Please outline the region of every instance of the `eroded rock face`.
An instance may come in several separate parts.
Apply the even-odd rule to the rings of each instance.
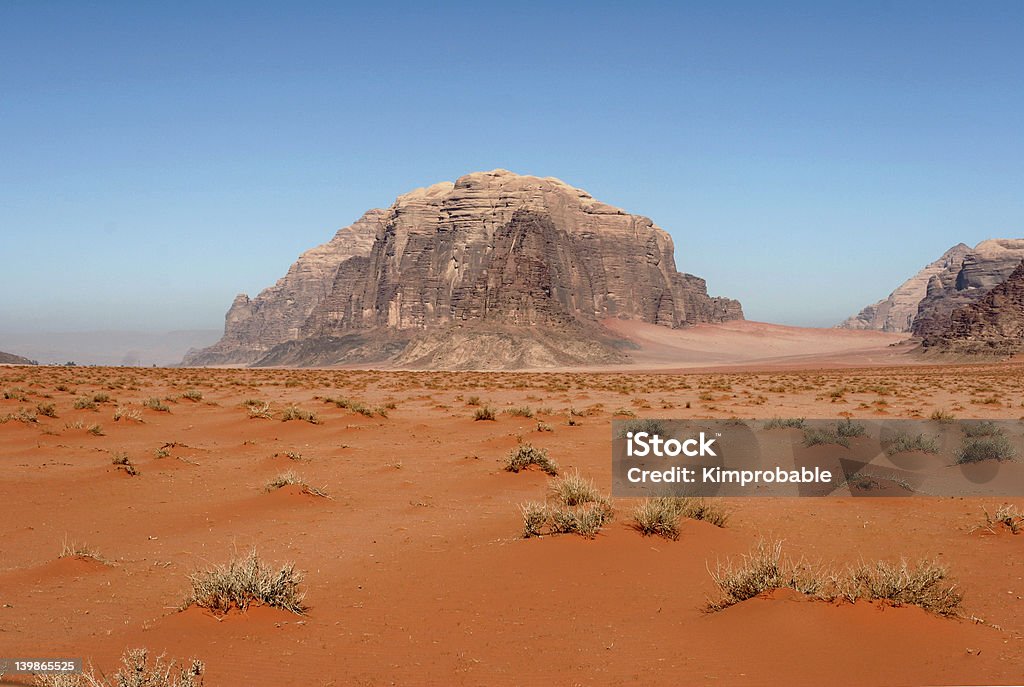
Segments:
[[[400,196],[389,209],[370,211],[345,241],[336,240],[317,249],[315,262],[305,254],[278,284],[251,301],[239,296],[228,315],[224,339],[213,347],[190,355],[185,364],[248,363],[302,365],[384,361],[416,367],[509,367],[584,364],[622,360],[622,346],[599,326],[602,318],[629,318],[672,327],[743,318],[738,301],[708,297],[704,280],[676,271],[672,238],[649,220],[599,202],[587,194],[556,179],[525,176],[497,170],[466,176]]]
[[[1004,282],[1024,258],[1024,239],[990,239],[982,242],[964,256],[960,266],[953,264],[930,277],[924,297],[919,304],[918,311],[911,328],[913,334],[924,339],[942,335],[950,328],[952,311],[978,302],[994,287]]]
[[[929,281],[932,277],[951,269],[958,270],[964,258],[971,250],[969,246],[960,243],[946,251],[940,258],[929,264],[897,288],[886,298],[866,307],[857,314],[836,326],[842,328],[862,330],[867,329],[891,332],[910,332],[920,304],[926,295]]]
[[[245,294],[238,294],[225,317],[225,334],[215,346],[187,353],[183,365],[249,364],[258,360],[276,345],[299,338],[305,321],[316,306],[328,296],[339,267],[354,258],[367,256],[372,248],[384,211],[372,209],[351,226],[340,229],[330,241],[303,253],[279,281],[251,299]]]
[[[1007,279],[992,288],[974,303],[955,309],[950,316],[950,322],[946,330],[926,336],[922,342],[923,348],[961,355],[1011,355],[1024,351],[1024,262],[1020,262]]]

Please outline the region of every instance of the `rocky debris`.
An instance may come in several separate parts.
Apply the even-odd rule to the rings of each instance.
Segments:
[[[992,239],[981,242],[964,257],[960,266],[951,265],[944,270],[930,277],[925,295],[920,304],[911,329],[913,334],[924,339],[943,335],[949,329],[953,311],[977,302],[995,286],[1004,282],[1024,258],[1024,239]]]
[[[923,348],[945,353],[974,356],[979,355],[1002,356],[1012,355],[1024,351],[1024,261],[1021,261],[1006,280],[992,288],[974,303],[958,308],[951,313],[949,326],[942,332],[931,334],[922,340]]]
[[[37,365],[37,362],[24,357],[0,351],[0,364],[11,365]]]
[[[951,269],[959,270],[964,258],[972,250],[966,244],[960,243],[946,251],[941,257],[926,266],[892,292],[888,297],[864,308],[857,314],[840,323],[837,327],[860,330],[867,329],[891,332],[910,332],[920,304],[926,294],[929,281],[934,276]]]
[[[184,364],[318,365],[381,362],[413,367],[485,368],[589,364],[622,361],[624,346],[599,325],[606,318],[634,319],[671,327],[743,318],[738,301],[709,297],[703,279],[676,271],[672,238],[647,218],[626,213],[556,179],[517,175],[504,170],[467,174],[453,183],[437,184],[400,196],[388,210],[370,210],[358,224],[340,231],[333,241],[304,255],[281,281],[252,300],[239,295],[228,314],[224,338],[213,347],[190,354]]]

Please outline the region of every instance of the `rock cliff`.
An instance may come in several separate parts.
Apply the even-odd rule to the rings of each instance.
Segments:
[[[972,250],[967,245],[960,243],[946,251],[941,257],[926,266],[892,292],[887,298],[866,307],[837,326],[841,328],[862,330],[867,329],[891,332],[910,332],[920,304],[926,294],[930,278],[950,269],[959,269],[965,256]]]
[[[982,242],[964,256],[960,265],[953,264],[929,278],[925,295],[920,303],[911,328],[913,334],[923,339],[942,335],[950,328],[952,311],[978,302],[994,287],[1004,282],[1024,258],[1024,239],[990,239]]]
[[[224,338],[213,347],[190,353],[184,365],[259,364],[316,365],[382,362],[406,366],[495,368],[586,364],[621,361],[626,345],[600,326],[605,318],[634,319],[670,327],[743,318],[738,301],[709,297],[703,279],[676,271],[672,238],[647,218],[626,213],[556,179],[523,176],[495,169],[401,195],[388,210],[372,210],[329,242],[304,254],[278,283],[255,298],[237,297],[226,318]]]
[[[1024,351],[1024,261],[1021,261],[1006,280],[992,288],[974,303],[955,309],[950,316],[950,322],[945,330],[931,334],[923,339],[922,346],[926,349],[961,355],[1010,355]]]

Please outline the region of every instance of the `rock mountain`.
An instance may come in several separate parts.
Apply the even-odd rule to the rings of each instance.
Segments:
[[[858,329],[878,329],[887,331],[904,332],[923,339],[944,335],[951,327],[953,311],[978,302],[992,289],[1006,280],[1024,258],[1024,239],[990,239],[980,243],[972,249],[963,244],[954,246],[899,287],[886,299],[865,308],[858,314],[841,323],[839,327]]]
[[[1021,261],[1006,280],[990,289],[979,300],[951,311],[949,324],[944,330],[926,335],[922,343],[923,349],[962,355],[991,355],[1000,356],[1016,354],[1024,351],[1024,261]]]
[[[940,258],[929,264],[897,288],[886,298],[866,307],[837,326],[841,328],[854,329],[868,329],[892,332],[910,332],[920,304],[926,294],[929,281],[932,277],[947,270],[952,266],[959,268],[965,256],[971,250],[967,245],[960,243],[946,251]]]
[[[605,318],[634,319],[670,327],[743,318],[738,301],[708,296],[704,279],[676,271],[672,238],[648,218],[626,213],[556,179],[519,175],[503,170],[471,174],[402,195],[387,210],[372,209],[325,244],[304,253],[281,280],[254,298],[239,294],[227,314],[223,338],[214,346],[187,354],[183,364],[326,365],[352,363],[382,363],[411,367],[496,369],[623,362],[629,346],[600,325]]]

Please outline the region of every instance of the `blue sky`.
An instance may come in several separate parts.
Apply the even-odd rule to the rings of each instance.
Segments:
[[[281,276],[300,252],[324,241],[368,208],[386,206],[401,192],[477,170],[497,168],[561,178],[606,202],[648,216],[674,236],[679,268],[707,278],[711,293],[739,298],[751,319],[803,325],[830,325],[880,297],[953,244],[1024,233],[1024,2],[751,3],[357,3],[91,3],[6,0],[0,4],[0,227],[6,259],[0,274],[0,331],[218,329],[235,293],[255,293]]]

